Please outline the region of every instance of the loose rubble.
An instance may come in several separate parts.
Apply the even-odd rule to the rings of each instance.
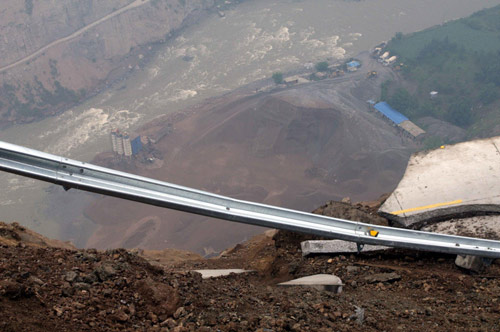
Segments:
[[[0,331],[177,331],[400,331],[492,331],[497,330],[500,313],[500,264],[497,260],[480,273],[455,266],[455,256],[405,250],[388,249],[383,251],[303,257],[299,244],[314,237],[286,232],[267,232],[224,252],[218,258],[204,259],[191,256],[183,260],[169,259],[164,251],[161,261],[156,253],[152,255],[140,250],[79,250],[69,247],[62,248],[48,243],[22,227],[0,223]],[[316,274],[335,275],[342,281],[342,293],[338,293],[306,287],[278,287],[279,283]],[[203,279],[201,274],[193,271],[204,269],[242,269],[254,272]]]

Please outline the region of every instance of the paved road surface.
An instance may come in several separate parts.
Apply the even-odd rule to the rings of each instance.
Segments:
[[[495,206],[500,207],[500,137],[485,139],[461,143],[449,146],[444,146],[440,149],[416,154],[410,160],[406,173],[396,189],[379,210],[385,213],[402,218],[407,218],[432,212],[432,216],[436,215],[437,210],[446,211],[457,209],[462,212],[471,209],[478,210],[482,208],[495,209]]]

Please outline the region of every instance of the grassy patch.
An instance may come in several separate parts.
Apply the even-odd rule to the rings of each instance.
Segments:
[[[490,123],[499,124],[500,86],[500,6],[481,11],[467,18],[449,22],[423,31],[407,35],[398,34],[388,43],[387,50],[399,56],[399,61],[403,63],[403,76],[416,87],[415,91],[410,92],[387,81],[382,86],[381,97],[403,113],[412,118],[428,115],[447,121],[469,130],[469,134],[488,136],[487,130],[493,128]],[[432,91],[438,91],[438,96],[432,100],[428,94]],[[488,123],[483,122],[485,118],[490,119]]]
[[[33,11],[34,3],[33,5],[33,0],[25,0],[25,12],[29,15],[31,16]]]

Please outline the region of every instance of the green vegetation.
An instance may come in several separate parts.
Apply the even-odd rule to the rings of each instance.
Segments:
[[[324,61],[322,62],[318,62],[315,66],[316,70],[320,72],[327,72],[328,70],[328,62]]]
[[[49,59],[49,63],[51,75],[54,79],[55,78],[60,75],[59,74],[57,67],[57,60],[51,59]]]
[[[151,0],[151,5],[157,9],[158,9],[160,8],[159,4],[160,6],[160,1],[162,0]]]
[[[308,78],[311,81],[319,81],[320,79],[317,75],[316,77],[316,73],[311,73]]]
[[[423,144],[423,149],[426,150],[432,150],[444,145],[448,144],[448,142],[447,142],[441,138],[437,137],[428,137],[424,139]]]
[[[32,14],[34,5],[33,4],[33,0],[25,0],[25,11],[27,14],[31,16]]]
[[[283,83],[283,74],[280,72],[275,72],[274,74],[273,72],[272,78],[275,83],[275,84],[279,84]]]
[[[43,117],[46,111],[51,111],[58,107],[76,103],[86,96],[86,92],[83,88],[78,92],[63,87],[59,81],[54,81],[54,91],[49,91],[35,75],[33,84],[27,83],[22,86],[15,86],[5,83],[3,85],[3,90],[0,97],[6,102],[4,106],[8,108],[8,114],[16,113],[24,117],[32,117],[39,118]]]
[[[381,95],[380,100],[383,101],[387,101],[389,98],[389,88],[392,82],[393,81],[387,80],[381,84]]]
[[[470,17],[446,23],[436,27],[409,35],[397,33],[388,45],[388,51],[399,56],[398,61],[402,63],[402,71],[409,84],[406,89],[389,81],[383,83],[381,87],[381,99],[386,100],[394,107],[411,118],[416,118],[429,115],[468,129],[470,137],[488,136],[488,130],[500,124],[500,6],[474,13]],[[429,93],[436,90],[439,95],[431,99]]]

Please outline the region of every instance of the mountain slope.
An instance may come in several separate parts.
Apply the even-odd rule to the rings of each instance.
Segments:
[[[14,121],[31,121],[57,112],[95,93],[101,88],[135,68],[142,65],[157,43],[165,42],[173,32],[214,5],[214,0],[202,0],[180,1],[174,0],[96,1],[90,0],[74,1],[62,0],[55,4],[50,0],[28,1],[17,1],[9,0],[3,2],[0,12],[0,51],[2,55],[0,65],[0,123],[10,123]]]
[[[243,97],[230,95],[197,106],[173,123],[173,132],[154,145],[162,159],[152,166],[135,161],[125,165],[98,158],[99,163],[149,177],[192,187],[236,198],[308,211],[326,201],[349,196],[356,200],[372,199],[382,193],[392,191],[402,175],[414,143],[401,137],[396,129],[369,112],[364,102],[354,105],[338,104],[339,85],[333,82],[331,84],[306,86],[275,93]],[[87,243],[88,246],[102,248],[111,246],[140,247],[156,249],[166,245],[196,251],[203,254],[221,250],[230,245],[241,241],[262,230],[251,226],[211,219],[111,198],[95,200],[84,213],[99,226]],[[150,122],[141,133],[152,137],[173,122],[171,117]],[[367,84],[362,74],[361,84]]]

